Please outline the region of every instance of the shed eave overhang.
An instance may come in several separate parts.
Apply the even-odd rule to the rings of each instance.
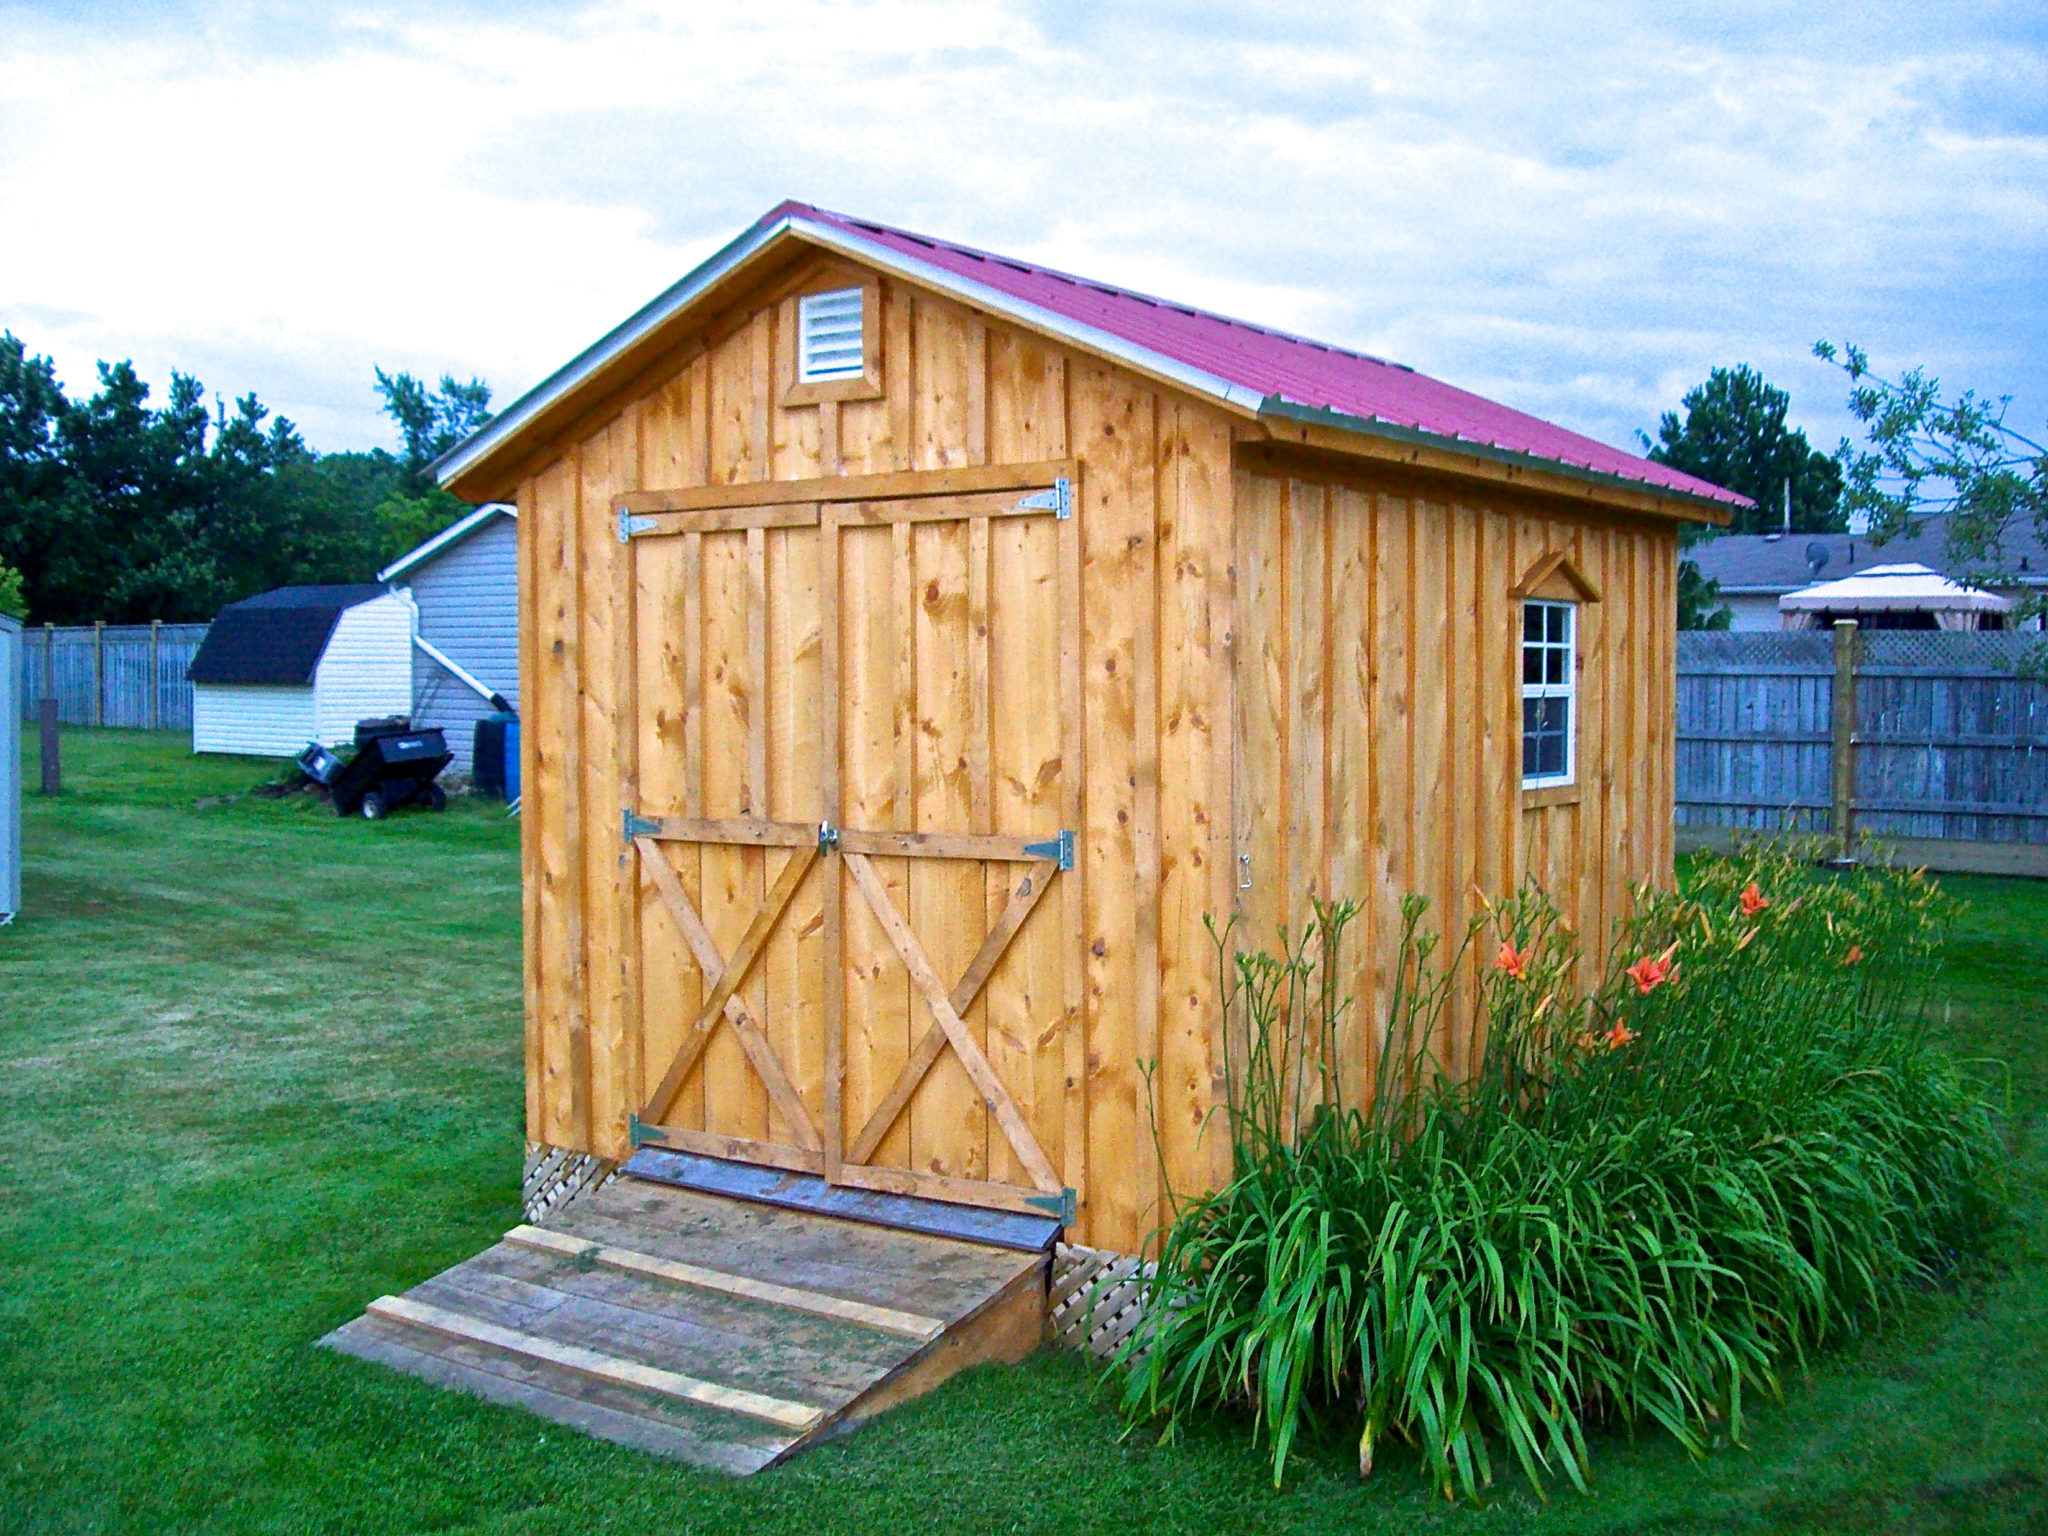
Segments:
[[[451,448],[430,466],[438,484],[446,487],[482,466],[555,404],[592,381],[614,361],[685,310],[722,280],[788,231],[794,221],[788,217],[767,225],[757,225],[742,233],[692,271],[519,398],[485,428]]]
[[[1475,440],[1303,403],[1276,394],[1263,397],[1258,414],[1262,420],[1306,423],[1356,435],[1433,450],[1655,498],[1673,503],[1674,515],[1724,526],[1730,521],[1733,508],[1754,506],[1754,502],[1731,494],[1728,500],[1707,497],[1678,488]]]

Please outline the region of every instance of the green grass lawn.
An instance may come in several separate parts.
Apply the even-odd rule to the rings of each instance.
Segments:
[[[1510,1482],[1483,1508],[1444,1506],[1396,1454],[1361,1486],[1349,1442],[1313,1447],[1282,1493],[1240,1428],[1218,1426],[1171,1447],[1129,1438],[1079,1360],[1045,1352],[1021,1368],[978,1370],[851,1437],[743,1483],[662,1463],[311,1346],[362,1306],[480,1250],[517,1219],[522,1106],[516,827],[479,805],[366,825],[305,801],[248,798],[260,764],[191,758],[178,734],[68,732],[62,799],[27,798],[24,914],[0,939],[0,1530],[15,1531],[711,1532],[1162,1531],[2048,1531],[2048,1256],[2045,1252],[2048,884],[1954,879],[1971,908],[1951,953],[1949,1029],[1961,1053],[1998,1062],[2013,1113],[2015,1219],[1992,1268],[1958,1291],[1927,1297],[1890,1333],[1825,1360],[1754,1417],[1750,1441],[1695,1464],[1658,1435],[1597,1446],[1593,1498],[1559,1485],[1546,1505]]]

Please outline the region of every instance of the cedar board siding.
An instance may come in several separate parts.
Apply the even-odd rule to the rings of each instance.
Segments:
[[[1240,471],[1237,481],[1238,771],[1237,854],[1249,857],[1250,889],[1238,893],[1245,937],[1269,944],[1281,924],[1296,932],[1310,915],[1309,895],[1362,902],[1347,950],[1355,1008],[1341,1043],[1346,1093],[1362,1103],[1374,1074],[1406,893],[1423,894],[1448,953],[1479,910],[1475,890],[1495,897],[1533,876],[1586,937],[1589,965],[1597,968],[1634,883],[1670,881],[1674,745],[1675,632],[1663,619],[1675,602],[1675,534],[1667,525],[1536,514],[1482,493],[1473,498],[1375,475],[1332,482]],[[1510,591],[1544,554],[1562,551],[1603,600],[1580,605],[1577,792],[1524,795],[1520,787],[1519,604]],[[1474,1059],[1469,1013],[1453,1007],[1440,1058],[1460,1072]]]
[[[882,398],[783,407],[797,292],[860,278],[813,268],[677,355],[679,365],[526,475],[517,494],[522,653],[528,1133],[535,1140],[623,1157],[628,1123],[702,999],[701,981],[619,833],[622,805],[683,802],[699,813],[813,818],[815,761],[764,756],[750,713],[798,707],[817,650],[815,538],[701,539],[698,560],[756,560],[772,595],[759,637],[737,615],[692,615],[736,655],[772,656],[767,699],[753,701],[707,658],[686,670],[665,645],[627,646],[634,611],[665,600],[656,559],[629,585],[610,500],[617,492],[1066,459],[1078,460],[1081,614],[1061,640],[1081,647],[1079,864],[1028,929],[1049,952],[1012,953],[997,976],[1031,997],[1039,1038],[1006,1042],[998,984],[970,1022],[1026,1109],[1047,1158],[1083,1199],[1071,1240],[1134,1250],[1160,1218],[1154,1116],[1175,1188],[1205,1188],[1229,1167],[1220,1121],[1203,1131],[1221,1076],[1208,913],[1236,900],[1235,838],[1253,838],[1253,918],[1270,927],[1276,870],[1373,899],[1372,933],[1411,879],[1460,914],[1471,878],[1497,889],[1524,866],[1558,879],[1599,871],[1598,920],[1617,907],[1628,878],[1669,877],[1671,657],[1607,642],[1601,621],[1632,601],[1669,605],[1672,534],[1489,513],[1338,491],[1296,515],[1293,489],[1233,471],[1238,428],[1222,412],[939,298],[881,282]],[[1586,625],[1587,715],[1651,742],[1609,769],[1591,739],[1581,740],[1583,774],[1613,774],[1578,805],[1523,813],[1517,784],[1518,704],[1474,712],[1462,680],[1477,669],[1508,691],[1517,665],[1505,591],[1555,535],[1608,598]],[[899,1125],[874,1160],[976,1177],[1015,1177],[949,1052],[924,1088],[935,1113]],[[823,1061],[786,1054],[814,942],[803,919],[772,939],[746,991],[807,1107],[823,1105]],[[757,849],[683,853],[681,877],[727,953],[778,866]],[[734,1116],[770,1135],[769,1105],[729,1030],[718,1031],[670,1119],[722,1131]],[[1246,813],[1232,811],[1232,627],[1261,653],[1256,707],[1280,713],[1278,793],[1252,791],[1252,764],[1237,765]],[[844,613],[843,643],[915,600],[901,552],[863,552],[847,540],[841,590],[871,594],[872,614]],[[845,804],[923,793],[909,718],[874,723],[901,765],[844,785]],[[892,1067],[849,1051],[842,1135],[851,1141]],[[905,973],[848,919],[844,968],[878,967],[874,987],[905,988]],[[1234,530],[1233,495],[1269,524],[1270,538]],[[1330,615],[1372,616],[1347,648]],[[1274,582],[1303,600],[1247,609]],[[1497,623],[1502,653],[1482,657],[1480,619]],[[1500,785],[1501,811],[1478,815],[1484,784]],[[848,987],[846,1034],[857,1034],[858,988]],[[1344,557],[1308,579],[1316,547]],[[968,950],[994,904],[968,913]],[[642,721],[636,768],[625,712]],[[1151,1104],[1139,1062],[1158,1060]],[[878,859],[887,880],[916,877]]]
[[[518,707],[517,525],[514,519],[499,515],[458,543],[406,574],[405,581],[417,606],[420,635]],[[491,711],[487,702],[416,647],[412,652],[414,720],[418,727],[443,729],[458,772],[471,771],[475,723]]]

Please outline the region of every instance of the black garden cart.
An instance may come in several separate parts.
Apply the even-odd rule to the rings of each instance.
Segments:
[[[440,728],[415,730],[409,717],[390,717],[360,721],[355,728],[355,754],[345,761],[333,751],[314,743],[298,756],[298,764],[307,777],[329,789],[337,816],[357,814],[373,821],[407,805],[422,804],[435,811],[446,809],[446,795],[435,779],[452,760]]]

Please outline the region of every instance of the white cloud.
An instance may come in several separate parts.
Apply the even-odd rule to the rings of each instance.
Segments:
[[[1750,360],[1786,386],[1823,443],[1841,431],[1839,379],[1804,356],[1815,336],[1857,337],[1885,364],[1926,363],[1956,383],[2020,393],[2023,414],[2047,415],[2048,55],[2040,22],[2020,9],[1942,20],[1907,6],[1783,25],[1772,7],[1611,12],[1486,6],[1110,8],[881,0],[872,5],[598,5],[575,11],[234,8],[146,26],[24,11],[0,23],[0,228],[34,233],[0,242],[0,318],[86,386],[93,357],[134,355],[150,378],[181,365],[225,392],[254,388],[328,448],[380,440],[370,366],[487,376],[506,400],[567,358],[782,196],[804,197],[1388,354],[1621,444],[1716,363]]]

